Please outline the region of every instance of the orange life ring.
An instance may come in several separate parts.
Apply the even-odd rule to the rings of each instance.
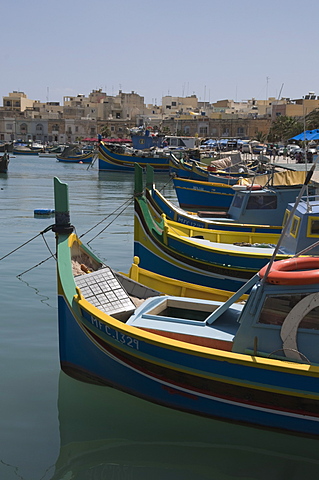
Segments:
[[[257,184],[252,184],[254,185],[249,185],[245,188],[248,190],[254,191],[257,190],[261,190],[263,187],[261,185]]]
[[[286,285],[291,285],[314,284],[319,283],[319,257],[296,257],[274,262],[268,275],[266,280],[268,283]],[[268,264],[259,271],[259,275],[262,279],[266,272]]]

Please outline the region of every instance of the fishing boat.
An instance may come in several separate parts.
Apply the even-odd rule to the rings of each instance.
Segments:
[[[0,141],[0,151],[1,153],[4,152],[12,153],[13,151],[13,142],[8,142]]]
[[[80,243],[74,233],[68,210],[67,186],[55,178],[55,224],[52,229],[56,233],[60,362],[63,372],[81,381],[113,387],[151,402],[196,415],[309,436],[319,436],[319,354],[318,343],[319,257],[308,257],[308,268],[300,258],[272,262],[226,302],[151,295],[145,288],[137,291],[138,302],[132,298],[116,276]],[[249,288],[251,292],[245,303],[235,302]]]
[[[5,153],[1,156],[0,157],[0,173],[6,173],[8,169],[9,161],[9,154],[7,152],[3,152]]]
[[[40,157],[51,158],[56,158],[56,156],[62,154],[62,153],[65,148],[65,146],[64,145],[60,145],[58,146],[52,147],[47,149],[39,154]]]
[[[282,226],[287,204],[296,201],[301,185],[305,179],[306,172],[301,172],[298,176],[298,184],[286,186],[279,184],[286,179],[279,174],[277,185],[254,186],[246,185],[234,187],[234,196],[228,211],[203,211],[193,212],[185,210],[166,199],[162,193],[158,191],[154,183],[154,173],[152,169],[147,168],[145,195],[153,215],[159,217],[164,213],[167,219],[190,226],[209,229],[235,231],[239,232],[280,233]],[[135,188],[137,192],[143,192],[142,171],[136,166],[135,178],[136,182]],[[309,187],[310,193],[315,193],[315,183]]]
[[[94,151],[88,152],[83,152],[83,150],[77,146],[75,145],[70,145],[66,147],[65,147],[61,154],[56,154],[56,157],[59,162],[70,163],[81,163],[88,164],[92,163],[93,160],[95,155]]]
[[[140,258],[141,268],[148,268],[159,274],[201,285],[235,291],[262,268],[270,260],[280,235],[273,233],[240,232],[234,231],[199,228],[168,220],[164,213],[159,219],[150,209],[146,198],[141,192],[142,188],[135,188],[134,253]],[[277,255],[278,259],[283,259],[294,255],[311,244],[316,233],[316,223],[319,219],[319,197],[306,195],[299,202],[289,234],[283,240]],[[294,204],[286,204],[286,210],[282,225],[285,225],[290,212]],[[314,252],[319,254],[319,245]],[[307,189],[304,184],[301,190]]]
[[[28,155],[32,156],[37,155],[41,152],[43,151],[43,149],[39,147],[37,147],[31,148],[30,146],[22,145],[15,145],[13,148],[13,152],[12,150],[13,155]]]
[[[178,156],[175,152],[171,152],[169,161],[170,175],[181,178],[218,183],[228,183],[233,184],[237,182],[240,177],[247,177],[265,173],[269,171],[270,165],[274,170],[275,166],[258,160],[248,162],[243,160],[239,152],[229,154],[219,159],[212,160],[208,165],[192,157],[190,152],[183,152]]]
[[[180,208],[198,211],[223,211],[217,215],[227,218],[227,211],[232,203],[234,198],[235,191],[246,190],[244,189],[259,190],[265,186],[270,186],[282,192],[282,195],[291,195],[290,188],[294,191],[300,188],[306,175],[306,171],[294,171],[286,170],[279,172],[274,172],[249,178],[243,178],[233,185],[228,184],[226,179],[224,184],[213,182],[199,181],[174,177],[173,182]],[[242,219],[236,218],[236,222],[259,223],[260,217],[252,219],[250,214],[250,219]],[[205,216],[215,217],[214,213]],[[281,201],[285,204],[286,200],[282,197]],[[272,220],[268,217],[266,223]],[[252,205],[248,207],[251,209]]]
[[[145,150],[140,151],[125,147],[126,146],[110,146],[101,141],[99,145],[98,153],[99,157],[99,171],[120,171],[133,172],[135,164],[137,163],[144,168],[148,165],[150,165],[157,171],[169,171],[169,153],[166,155],[163,150],[151,149],[147,151]]]

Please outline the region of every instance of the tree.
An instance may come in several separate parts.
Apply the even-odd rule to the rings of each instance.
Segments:
[[[267,135],[260,131],[257,131],[254,137],[254,139],[258,141],[260,143],[264,143],[266,139]]]
[[[319,128],[319,108],[317,108],[309,113],[305,118],[306,129],[310,130],[317,129]]]
[[[272,124],[268,136],[268,140],[271,142],[285,142],[296,135],[303,131],[303,124],[298,120],[296,118],[284,116],[279,116]]]
[[[100,132],[101,130],[101,133],[102,137],[107,138],[111,136],[111,133],[107,125],[103,125],[105,126],[102,126]]]

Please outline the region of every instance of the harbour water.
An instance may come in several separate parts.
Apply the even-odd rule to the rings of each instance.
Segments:
[[[109,388],[83,384],[60,373],[58,353],[56,284],[54,253],[55,249],[54,235],[51,231],[41,234],[54,221],[53,217],[34,217],[34,210],[40,208],[54,208],[53,189],[53,176],[69,184],[71,220],[82,240],[89,243],[92,250],[114,269],[127,272],[133,257],[133,174],[113,173],[98,173],[97,165],[63,164],[51,158],[17,156],[11,159],[8,174],[0,174],[0,277],[1,281],[0,298],[0,386],[0,480],[7,480],[147,480],[220,480],[313,479],[319,476],[319,441],[249,428],[196,417],[154,405]],[[157,188],[164,187],[164,195],[173,200],[175,196],[168,174],[155,174]]]

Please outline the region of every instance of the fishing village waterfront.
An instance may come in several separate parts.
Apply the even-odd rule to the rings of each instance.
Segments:
[[[53,177],[57,176],[69,185],[71,222],[84,243],[89,243],[92,251],[117,271],[128,272],[133,256],[133,205],[134,173],[98,172],[96,165],[58,163],[55,158],[42,158],[35,156],[17,156],[11,158],[9,173],[0,175],[1,218],[0,270],[1,280],[1,387],[1,434],[0,479],[7,480],[19,478],[24,480],[149,479],[225,479],[314,478],[319,474],[318,441],[275,432],[270,432],[197,417],[152,404],[110,388],[81,383],[60,372],[57,323],[57,291],[55,271],[55,240],[52,231],[39,235],[54,221],[53,217],[36,217],[33,210],[40,208],[54,208],[53,189]],[[155,181],[158,189],[164,188],[165,197],[176,203],[175,191],[167,173],[155,173]]]

